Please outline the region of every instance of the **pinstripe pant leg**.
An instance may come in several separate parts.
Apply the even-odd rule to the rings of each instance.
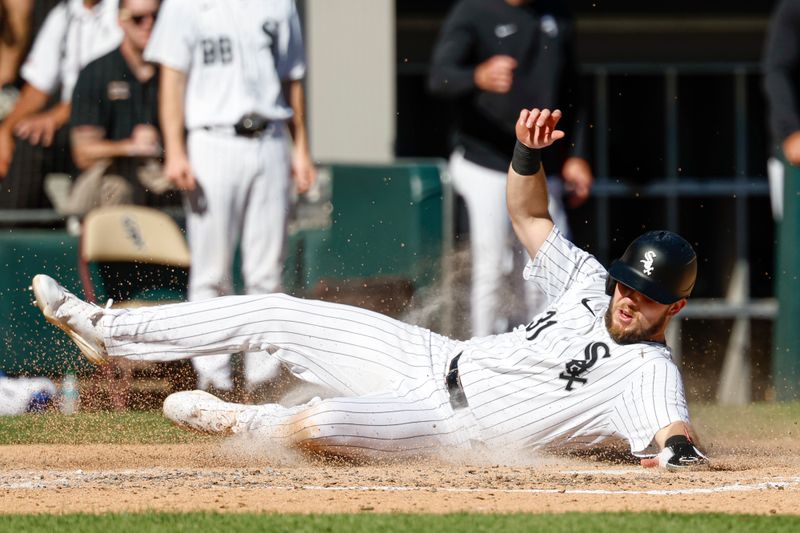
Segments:
[[[456,342],[426,330],[358,307],[295,298],[280,294],[254,296],[234,296],[148,308],[109,311],[102,323],[109,356],[143,360],[171,360],[223,353],[267,351],[278,357],[301,379],[324,386],[343,395],[363,395],[391,389],[404,380],[413,380],[443,376],[445,355]]]
[[[283,416],[275,417],[274,407],[264,417],[255,414],[248,424],[247,432],[258,439],[298,449],[307,453],[347,457],[357,459],[388,460],[430,455],[445,448],[467,448],[478,433],[452,410],[442,384],[434,380],[423,380],[403,384],[394,390],[357,397],[339,397],[313,401],[307,405],[285,409]]]

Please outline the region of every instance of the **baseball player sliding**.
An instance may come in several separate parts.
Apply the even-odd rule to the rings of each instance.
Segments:
[[[329,397],[290,407],[270,403],[258,406],[227,403],[203,391],[181,391],[166,398],[163,413],[179,426],[205,432],[247,434],[314,453],[361,458],[395,458],[441,451],[442,447],[468,448],[478,443],[497,449],[531,449],[569,444],[594,444],[610,436],[624,437],[643,465],[678,469],[707,466],[707,460],[695,446],[680,374],[665,343],[665,327],[685,304],[695,282],[696,256],[688,242],[668,231],[649,232],[637,238],[607,272],[594,257],[565,240],[548,215],[546,181],[538,152],[564,136],[557,128],[560,111],[522,110],[516,125],[517,144],[508,174],[507,205],[514,229],[530,255],[523,278],[540,286],[548,298],[546,310],[510,333],[460,341],[356,307],[293,298],[282,294],[234,296],[141,309],[105,309],[83,302],[44,274],[33,279],[36,302],[48,321],[63,329],[96,364],[115,357],[159,361],[245,350],[267,352],[286,364],[299,379],[330,389]]]

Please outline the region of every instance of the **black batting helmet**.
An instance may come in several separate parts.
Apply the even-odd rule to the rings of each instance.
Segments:
[[[613,295],[616,282],[619,282],[662,304],[670,304],[689,296],[695,284],[697,265],[696,255],[691,245],[684,238],[670,231],[660,230],[645,233],[632,242],[621,257],[611,264],[606,287],[607,294]]]

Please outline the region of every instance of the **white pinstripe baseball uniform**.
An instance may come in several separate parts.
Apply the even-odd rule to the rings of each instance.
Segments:
[[[145,58],[188,74],[185,101],[185,121],[188,131],[188,155],[198,183],[197,189],[185,195],[188,234],[192,258],[189,291],[190,301],[232,294],[232,263],[237,244],[240,244],[245,291],[249,294],[261,294],[280,290],[290,189],[290,164],[285,122],[293,114],[282,95],[282,82],[301,79],[305,73],[304,51],[295,4],[292,0],[165,0],[145,54]],[[193,361],[201,389],[210,384],[222,389],[232,387],[228,354]],[[245,378],[251,384],[270,378],[278,370],[260,357],[249,354],[245,360]],[[236,135],[233,127],[247,113],[257,113],[271,122],[260,136],[250,137]]]
[[[299,378],[329,388],[334,397],[289,409],[270,405],[252,408],[243,428],[291,441],[314,441],[328,449],[359,450],[370,455],[405,454],[481,441],[496,449],[504,447],[523,449],[567,442],[592,444],[612,435],[627,438],[634,454],[647,455],[655,433],[672,422],[689,420],[681,378],[666,346],[647,342],[620,346],[611,339],[602,320],[610,299],[605,293],[606,271],[591,255],[573,246],[555,227],[525,272],[526,280],[540,284],[548,298],[547,310],[513,332],[461,342],[359,308],[292,298],[284,295],[239,296],[153,308],[107,311],[101,323],[109,356],[156,360],[244,350],[269,352],[288,365]],[[462,389],[447,387],[445,374],[457,354]],[[457,396],[463,392],[467,402],[459,402]]]

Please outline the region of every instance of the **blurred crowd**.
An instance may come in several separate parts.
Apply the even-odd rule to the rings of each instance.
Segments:
[[[162,153],[158,117],[156,68],[144,62],[143,53],[153,27],[158,2],[77,0],[62,1],[4,0],[2,20],[4,43],[1,53],[4,116],[0,128],[0,208],[13,209],[54,208],[63,215],[85,215],[92,207],[122,203],[163,204],[161,196],[172,187],[163,177],[159,163]],[[120,52],[124,62],[118,65],[108,61],[108,55],[115,51]],[[136,15],[143,10],[152,12],[152,16]]]

